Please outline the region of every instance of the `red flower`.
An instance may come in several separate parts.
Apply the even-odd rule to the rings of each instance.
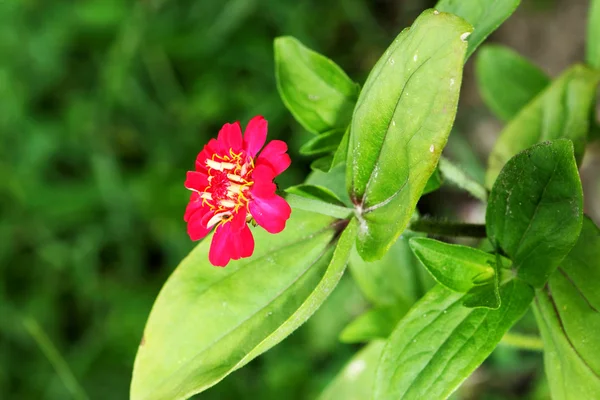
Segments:
[[[257,155],[265,143],[267,134],[267,121],[261,116],[256,116],[248,123],[243,138],[239,122],[224,125],[220,131],[216,140],[212,138],[196,158],[196,171],[189,171],[184,186],[193,191],[183,219],[188,223],[188,234],[192,240],[201,240],[216,226],[209,253],[209,261],[216,266],[225,266],[229,261],[251,256],[254,249],[254,240],[247,223],[254,219],[256,223],[271,233],[278,233],[284,229],[286,221],[290,216],[291,208],[283,198],[275,194],[276,186],[273,182],[274,178],[288,168],[291,162],[285,142],[278,140],[270,141],[258,156]]]

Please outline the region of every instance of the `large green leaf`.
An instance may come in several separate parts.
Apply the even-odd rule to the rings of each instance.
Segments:
[[[469,24],[454,15],[428,10],[421,14],[410,29],[405,29],[390,46],[371,72],[361,93],[354,112],[350,132],[348,154],[347,183],[350,197],[356,206],[360,224],[357,248],[363,258],[370,261],[381,258],[405,228],[429,178],[434,171],[446,142],[455,116],[461,82],[467,35],[473,30]]]
[[[498,272],[498,256],[474,248],[458,245],[454,245],[427,238],[417,238],[410,239],[410,247],[437,282],[454,291],[468,294],[465,298],[463,304],[470,307],[479,307],[498,308],[500,304],[498,289],[500,277]]]
[[[597,69],[600,69],[600,0],[590,0],[590,7],[588,25],[588,31],[586,45],[586,60],[589,65]]]
[[[181,399],[202,391],[218,382],[231,372],[281,341],[307,319],[319,306],[336,285],[343,272],[355,235],[356,222],[351,222],[337,242],[335,240],[339,227],[332,219],[321,215],[294,210],[286,228],[282,233],[274,236],[259,229],[254,230],[256,246],[253,257],[233,262],[225,268],[214,268],[206,260],[211,237],[204,240],[176,269],[163,288],[153,308],[135,361],[131,392],[132,399]]]
[[[590,122],[590,111],[595,99],[597,85],[600,78],[600,72],[581,65],[576,65],[568,70],[522,110],[505,128],[495,145],[489,159],[489,166],[486,177],[486,186],[491,187],[503,166],[509,159],[519,152],[537,143],[547,140],[563,138],[572,140],[574,145],[576,158],[579,162],[583,155]]]
[[[572,144],[569,140],[563,139],[536,145],[520,153],[511,159],[503,169],[491,192],[486,215],[486,227],[489,239],[495,245],[501,247],[513,262],[513,267],[521,278],[535,287],[542,287],[550,275],[575,244],[580,233],[583,215],[583,195]]]
[[[375,400],[441,399],[446,398],[483,362],[514,323],[520,319],[533,299],[533,291],[530,286],[515,278],[501,287],[502,304],[498,310],[483,308],[466,308],[462,304],[464,294],[451,291],[440,285],[436,286],[422,299],[413,308],[399,323],[390,337],[384,349],[376,377]]]
[[[463,18],[475,27],[473,33],[469,39],[469,44],[467,52],[467,58],[471,55],[482,42],[493,32],[515,11],[521,0],[440,0],[435,7],[437,10],[455,14]]]
[[[382,339],[370,343],[357,353],[327,387],[318,399],[321,400],[364,400],[372,397],[375,375],[380,356],[385,343]]]
[[[476,58],[476,77],[481,95],[486,104],[497,117],[505,121],[509,121],[550,83],[550,78],[536,66],[528,60],[509,48],[497,45],[485,45],[480,50]]]
[[[329,59],[309,49],[296,39],[292,37],[278,37],[274,43],[277,85],[281,97],[286,106],[298,121],[308,130],[314,133],[321,133],[336,129],[344,130],[350,121],[351,115],[359,93],[359,86],[351,80],[339,66]]]
[[[586,218],[578,241],[557,271],[553,273],[547,286],[537,294],[534,308],[544,342],[544,351],[545,367],[552,394],[553,400],[564,400],[595,399],[600,398],[600,320],[600,291],[597,286],[600,281],[600,231],[591,220]]]

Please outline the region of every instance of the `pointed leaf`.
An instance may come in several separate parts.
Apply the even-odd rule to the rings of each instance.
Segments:
[[[496,273],[497,256],[469,247],[444,243],[433,239],[423,238],[414,238],[409,241],[411,249],[431,274],[437,282],[454,291],[469,294],[467,304],[471,307],[483,306],[493,308],[499,308],[498,286],[497,282],[499,278]]]
[[[312,133],[321,133],[336,129],[345,129],[350,121],[351,115],[359,93],[359,86],[351,80],[339,66],[329,59],[307,48],[299,41],[292,37],[279,37],[274,42],[277,85],[281,97],[286,106],[302,126]]]
[[[600,398],[600,333],[600,292],[597,287],[600,280],[600,231],[589,218],[585,218],[581,234],[578,241],[557,271],[552,274],[548,286],[537,293],[534,311],[538,320],[544,343],[544,355],[545,367],[553,399],[557,400],[578,399],[591,399]]]
[[[514,323],[519,320],[529,306],[534,295],[531,287],[516,278],[501,287],[502,304],[498,310],[492,310],[485,308],[469,308],[462,306],[463,294],[451,291],[440,285],[435,287],[413,307],[397,326],[385,346],[376,377],[375,400],[441,399],[446,398],[483,362]]]
[[[325,187],[306,184],[302,184],[285,189],[287,194],[286,199],[293,208],[314,212],[342,219],[346,219],[353,213],[352,209],[346,207],[342,201],[331,191]]]
[[[550,83],[550,78],[535,65],[508,47],[496,45],[485,45],[480,50],[476,58],[476,76],[480,93],[486,104],[497,117],[504,121],[509,121],[514,117]]]
[[[210,237],[201,242],[173,273],[161,291],[153,308],[135,361],[131,392],[131,399],[182,399],[202,391],[218,382],[230,373],[279,342],[299,326],[314,312],[336,285],[343,271],[355,234],[355,222],[348,226],[336,244],[335,237],[339,228],[330,217],[294,210],[285,230],[276,236],[259,229],[254,230],[256,245],[254,256],[230,263],[226,268],[212,268],[207,259]]]
[[[495,145],[489,158],[489,166],[486,176],[486,184],[488,188],[492,186],[501,169],[508,160],[519,152],[543,141],[563,138],[572,140],[574,145],[576,158],[579,162],[582,158],[589,129],[590,115],[592,105],[596,95],[596,88],[600,78],[600,72],[581,65],[577,65],[566,71],[521,111],[517,115],[505,128]]]
[[[440,0],[435,7],[437,10],[454,14],[463,18],[472,25],[474,29],[473,33],[469,39],[469,44],[466,58],[468,58],[487,37],[493,32],[515,11],[521,0],[496,0],[492,1],[486,0]]]
[[[331,153],[337,150],[344,135],[345,130],[335,129],[314,137],[303,145],[300,149],[300,153],[304,155],[318,155]]]
[[[536,145],[520,153],[511,159],[503,169],[491,192],[486,215],[486,227],[488,236],[493,245],[500,246],[513,262],[513,267],[521,278],[535,287],[542,287],[550,275],[575,244],[581,230],[583,205],[583,193],[571,142],[563,139]]]
[[[436,168],[442,150],[445,145],[455,116],[462,75],[467,36],[472,29],[465,21],[453,15],[429,10],[421,14],[410,29],[404,29],[378,62],[370,74],[361,93],[353,115],[349,139],[347,181],[349,194],[360,215],[360,226],[357,247],[360,255],[369,262],[382,257],[406,227],[429,178]]]

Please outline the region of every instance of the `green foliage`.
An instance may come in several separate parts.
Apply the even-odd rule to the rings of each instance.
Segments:
[[[588,29],[586,45],[586,60],[589,65],[597,69],[600,69],[600,1],[596,0],[590,0],[590,8],[588,16]]]
[[[377,306],[367,311],[348,324],[340,334],[340,341],[347,343],[366,342],[377,339],[385,339],[390,335],[397,323],[406,313],[412,304],[404,303],[400,300],[396,304],[381,306]]]
[[[477,0],[440,0],[437,4],[435,8],[440,11],[456,14],[464,19],[472,25],[474,29],[473,33],[469,39],[469,44],[466,57],[467,59],[487,37],[493,32],[515,11],[521,0],[499,0],[495,1]]]
[[[345,130],[334,129],[317,136],[305,143],[300,149],[300,153],[304,155],[316,155],[333,152],[337,150],[344,135]]]
[[[359,87],[346,75],[342,69],[329,59],[309,49],[293,37],[281,37],[275,40],[275,60],[277,84],[281,97],[287,107],[294,116],[308,131],[318,134],[336,129],[345,130],[347,126],[359,92]]]
[[[503,166],[509,159],[521,151],[543,141],[563,138],[572,140],[578,162],[582,159],[588,134],[591,108],[594,103],[596,88],[600,79],[600,72],[581,65],[576,65],[563,73],[561,77],[553,81],[551,85],[523,109],[504,129],[489,157],[489,166],[486,177],[486,186],[491,187]]]
[[[580,233],[583,215],[583,194],[574,156],[572,142],[563,139],[536,145],[516,155],[505,165],[492,190],[486,214],[486,225],[489,238],[492,244],[502,249],[513,260],[513,267],[521,278],[535,287],[542,287],[550,275],[575,244]]]
[[[480,93],[486,104],[497,117],[505,121],[511,120],[550,83],[550,78],[536,66],[514,51],[507,47],[495,45],[486,45],[481,48],[476,58],[476,75]]]
[[[369,261],[380,259],[406,227],[427,182],[436,167],[442,150],[446,143],[455,115],[461,82],[467,35],[473,30],[462,18],[430,10],[423,12],[410,28],[403,31],[376,64],[369,76],[360,95],[353,115],[349,140],[347,182],[350,199],[356,205],[360,224],[357,246],[360,256]]]
[[[489,355],[505,333],[524,314],[533,298],[533,290],[526,284],[517,279],[504,284],[499,291],[503,303],[497,311],[484,308],[466,308],[462,304],[464,294],[453,292],[439,285],[435,287],[423,297],[399,323],[386,344],[377,373],[374,398],[378,400],[399,399],[447,398]]]
[[[464,299],[463,305],[470,307],[485,307],[497,309],[500,305],[498,289],[500,277],[497,271],[497,256],[469,247],[449,244],[426,238],[417,238],[410,239],[409,243],[412,250],[438,283],[454,291],[467,294]]]
[[[355,234],[355,223],[351,224],[342,235],[337,245],[333,243],[337,228],[330,218],[296,210],[285,232],[270,240],[268,232],[256,231],[256,248],[252,257],[234,263],[223,269],[211,267],[207,259],[210,241],[203,241],[181,264],[166,283],[153,308],[136,358],[131,393],[132,399],[186,398],[215,384],[232,371],[240,367],[281,341],[307,319],[320,305],[335,286],[342,275]]]
[[[553,399],[559,400],[600,398],[600,339],[597,334],[600,329],[600,295],[597,284],[600,280],[600,231],[591,220],[585,218],[579,240],[557,270],[552,275],[547,286],[537,292],[534,308],[544,342],[544,351],[545,365]]]
[[[385,343],[384,341],[373,341],[356,354],[341,371],[329,385],[317,400],[337,400],[341,399],[348,400],[362,400],[370,398],[373,391],[376,371],[380,356]]]
[[[302,184],[285,189],[287,194],[286,199],[291,206],[300,209],[314,212],[342,219],[346,219],[352,214],[353,210],[349,208],[345,207],[344,203],[330,190],[324,187],[306,184]]]

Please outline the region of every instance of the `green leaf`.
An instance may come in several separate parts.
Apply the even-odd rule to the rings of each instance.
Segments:
[[[589,65],[597,69],[600,69],[600,0],[590,0],[590,7],[588,25],[588,31],[586,45],[586,60]]]
[[[583,213],[583,193],[571,142],[564,139],[536,145],[520,153],[511,159],[503,169],[491,192],[486,214],[486,226],[488,237],[493,244],[501,247],[513,262],[513,267],[521,278],[535,287],[541,287],[577,241],[581,228]]]
[[[503,303],[498,310],[483,308],[466,308],[462,304],[464,294],[453,292],[440,285],[435,287],[413,307],[397,326],[385,346],[377,373],[374,399],[379,400],[438,399],[446,398],[483,362],[514,323],[520,319],[527,309],[533,298],[533,290],[529,286],[516,278],[502,286],[500,292]]]
[[[550,78],[536,66],[528,60],[509,48],[497,45],[485,45],[480,50],[476,58],[475,70],[479,89],[482,97],[489,109],[500,119],[504,121],[509,121],[514,117],[550,83]]]
[[[454,291],[468,293],[466,305],[473,307],[478,307],[482,306],[497,309],[500,304],[497,281],[500,279],[496,273],[497,256],[469,247],[444,243],[433,239],[416,237],[410,240],[409,244],[415,254],[431,274],[437,282]]]
[[[333,167],[329,171],[325,172],[318,170],[312,172],[306,179],[305,183],[325,187],[334,193],[345,205],[351,205],[351,203],[346,190],[345,183],[346,166],[344,164]]]
[[[463,18],[473,26],[474,30],[468,40],[469,44],[466,58],[470,57],[480,44],[506,20],[516,9],[520,3],[520,0],[497,0],[493,1],[485,0],[440,0],[435,7],[437,10],[454,14]]]
[[[382,350],[385,344],[384,340],[378,340],[370,343],[357,353],[327,387],[318,399],[321,400],[363,400],[371,398],[373,391],[376,370]]]
[[[281,341],[301,324],[315,311],[337,284],[343,272],[355,235],[356,222],[351,222],[336,243],[337,224],[330,218],[315,214],[294,210],[285,230],[277,235],[271,235],[260,229],[254,230],[256,247],[252,257],[233,262],[225,268],[212,268],[207,259],[210,237],[201,242],[173,273],[161,291],[151,312],[135,362],[131,391],[131,399],[182,399],[202,391],[215,384],[232,372]]]
[[[597,287],[600,280],[600,231],[591,220],[585,218],[581,234],[577,243],[562,263],[561,267],[552,274],[547,287],[537,293],[534,309],[544,344],[544,354],[545,368],[553,399],[558,400],[577,399],[593,399],[600,398],[600,333],[600,292]]]
[[[411,304],[401,302],[394,305],[378,306],[365,312],[354,320],[344,328],[340,335],[340,341],[347,343],[352,343],[367,342],[376,339],[384,339],[389,336],[398,322],[408,311]]]
[[[332,155],[328,155],[323,157],[319,158],[311,163],[310,168],[314,171],[324,172],[326,173],[330,171],[332,169],[333,157]]]
[[[381,260],[370,262],[364,261],[355,249],[350,253],[349,268],[354,279],[367,299],[374,305],[385,306],[405,303],[410,305],[419,298],[432,284],[432,280],[420,264],[419,260],[415,257],[408,244],[409,239],[421,234],[407,231],[402,235]]]
[[[377,63],[369,76],[361,93],[354,112],[350,131],[346,181],[350,197],[358,209],[360,226],[357,247],[360,254],[365,260],[372,261],[381,258],[405,228],[411,217],[428,180],[436,168],[442,150],[445,145],[455,116],[461,82],[466,44],[465,37],[472,29],[465,21],[453,15],[429,10],[421,14],[410,29],[405,29],[396,39]]]
[[[331,131],[326,132],[311,139],[300,148],[300,153],[304,155],[318,155],[331,153],[337,150],[346,130],[335,129]]]
[[[346,207],[342,201],[330,190],[325,187],[307,184],[300,184],[302,185],[293,186],[285,190],[287,194],[286,199],[293,208],[314,212],[342,219],[346,219],[353,213],[352,209]]]
[[[600,78],[600,73],[582,65],[577,65],[568,70],[522,110],[517,115],[504,129],[489,157],[489,165],[486,177],[486,187],[491,187],[503,166],[510,158],[519,152],[535,144],[543,141],[563,138],[572,140],[574,145],[576,158],[579,162],[583,155],[589,128],[589,117],[596,93],[596,87]]]
[[[435,169],[433,173],[428,180],[426,184],[422,194],[423,195],[427,194],[439,189],[441,186],[443,182],[443,178],[438,167],[438,168]]]
[[[359,94],[359,86],[351,80],[339,66],[329,59],[309,49],[296,39],[292,37],[278,37],[274,43],[276,76],[278,89],[283,102],[299,123],[307,130],[314,133],[321,133],[336,129],[345,129],[350,121],[353,109]]]

